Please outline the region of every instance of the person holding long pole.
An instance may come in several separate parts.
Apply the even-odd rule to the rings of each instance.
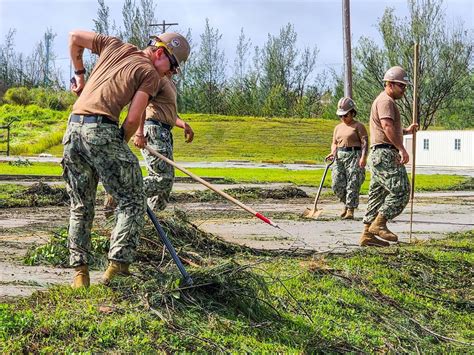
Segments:
[[[403,135],[413,133],[418,127],[417,123],[412,124],[406,129],[402,128],[401,116],[395,101],[404,97],[406,86],[410,84],[408,76],[405,70],[398,65],[389,69],[385,74],[383,80],[385,84],[384,89],[374,101],[371,108],[370,119],[370,129],[371,151],[369,161],[369,166],[372,174],[370,183],[367,210],[363,219],[364,227],[360,241],[360,246],[388,246],[390,242],[398,242],[398,236],[387,228],[387,222],[400,214],[408,203],[409,199],[410,187],[406,170],[404,165],[409,162],[409,156],[403,144]]]

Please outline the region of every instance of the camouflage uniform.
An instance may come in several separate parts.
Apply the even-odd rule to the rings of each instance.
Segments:
[[[405,166],[398,163],[399,159],[399,154],[397,150],[388,148],[381,148],[379,149],[372,149],[369,160],[369,168],[371,172],[371,178],[369,191],[367,211],[363,220],[364,224],[369,224],[373,222],[379,212],[388,220],[393,219],[401,213],[409,201],[410,187]]]
[[[70,122],[63,139],[64,153],[62,162],[63,170],[63,176],[66,182],[66,187],[71,199],[71,211],[69,231],[70,262],[72,266],[79,266],[88,263],[91,248],[90,233],[94,215],[96,190],[99,178],[108,193],[118,202],[117,217],[117,222],[111,236],[108,259],[124,263],[131,263],[138,243],[139,233],[144,224],[145,198],[143,191],[143,180],[137,157],[132,152],[123,139],[121,131],[116,125],[103,123],[90,123],[86,124]]]
[[[365,179],[365,169],[359,166],[359,161],[361,157],[361,150],[351,151],[342,151],[338,150],[336,159],[332,169],[332,188],[335,194],[339,199],[347,208],[354,209],[358,207],[359,201],[359,194],[360,188]]]
[[[146,197],[148,197],[148,203],[153,210],[162,210],[166,208],[172,188],[175,176],[174,167],[162,160],[152,155],[146,150],[141,151],[146,163],[149,176],[144,178],[144,189]],[[147,138],[147,145],[166,157],[173,161],[173,137],[170,129],[165,125],[157,121],[153,121],[153,123],[146,121],[144,133]]]

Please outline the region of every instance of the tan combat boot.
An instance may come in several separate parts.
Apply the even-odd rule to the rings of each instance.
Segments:
[[[104,214],[106,218],[107,219],[111,218],[114,215],[117,204],[115,200],[111,195],[107,194],[104,202]]]
[[[369,228],[369,232],[376,235],[385,240],[389,241],[394,242],[398,241],[398,236],[396,235],[387,228],[386,224],[387,220],[383,215],[379,213],[376,218],[372,223]]]
[[[109,284],[112,279],[116,276],[130,276],[131,274],[129,270],[129,265],[131,264],[126,263],[122,263],[117,261],[111,260],[109,263],[108,267],[104,273],[102,277],[102,283],[106,285]]]
[[[345,220],[350,220],[354,219],[354,209],[352,208],[348,208],[346,214],[341,218]]]
[[[364,224],[364,230],[361,235],[360,242],[360,246],[369,246],[386,247],[390,245],[391,244],[387,242],[379,239],[375,237],[375,235],[369,232],[369,229],[370,225],[368,224]]]
[[[70,286],[75,289],[83,287],[89,287],[90,285],[90,279],[88,265],[81,265],[77,267],[75,267],[75,269],[76,273],[74,277],[73,282]]]
[[[346,215],[347,211],[347,207],[344,207],[340,214],[341,219],[342,218]]]

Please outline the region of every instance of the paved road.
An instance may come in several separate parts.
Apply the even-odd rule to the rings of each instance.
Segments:
[[[179,165],[186,168],[267,168],[275,168],[293,170],[311,170],[324,168],[326,166],[319,164],[281,164],[259,163],[247,161],[226,161],[222,162],[178,162]],[[437,174],[460,175],[474,177],[474,167],[449,167],[427,166],[417,166],[415,171],[419,174],[423,174],[430,175]],[[44,157],[40,157],[36,156],[32,157],[27,157],[12,156],[8,157],[0,157],[0,161],[15,161],[19,159],[27,159],[32,162],[49,162],[60,163],[61,158],[52,156]],[[407,164],[407,169],[410,173],[411,166]],[[144,166],[144,162],[140,161],[140,165]]]

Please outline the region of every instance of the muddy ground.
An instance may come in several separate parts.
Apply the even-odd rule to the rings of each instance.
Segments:
[[[366,196],[361,196],[361,204],[354,221],[341,221],[338,216],[341,206],[332,196],[325,194],[318,206],[324,210],[318,220],[301,218],[304,209],[311,207],[315,193],[315,188],[304,188],[311,197],[282,200],[253,200],[248,203],[253,209],[271,218],[281,229],[274,228],[260,221],[226,201],[170,204],[169,208],[177,207],[187,212],[191,221],[202,229],[220,236],[228,241],[253,247],[273,249],[304,248],[320,252],[343,253],[358,248],[358,241],[362,226],[361,219],[366,206]],[[72,270],[42,266],[25,266],[22,261],[28,249],[34,245],[45,243],[55,229],[68,223],[68,207],[10,208],[0,209],[0,300],[7,300],[13,297],[26,296],[39,289],[43,289],[53,284],[68,284],[72,278]],[[474,230],[474,192],[446,192],[416,194],[414,207],[412,240],[421,240],[441,237],[448,232]],[[401,243],[409,242],[409,230],[410,210],[408,206],[403,214],[390,224],[392,229],[399,234]],[[186,191],[203,188],[199,184],[176,184],[175,191]],[[102,207],[97,206],[96,225],[105,224]],[[96,282],[102,272],[92,272],[92,281]],[[280,188],[283,184],[264,185],[265,188]],[[218,186],[222,189],[236,186]]]

